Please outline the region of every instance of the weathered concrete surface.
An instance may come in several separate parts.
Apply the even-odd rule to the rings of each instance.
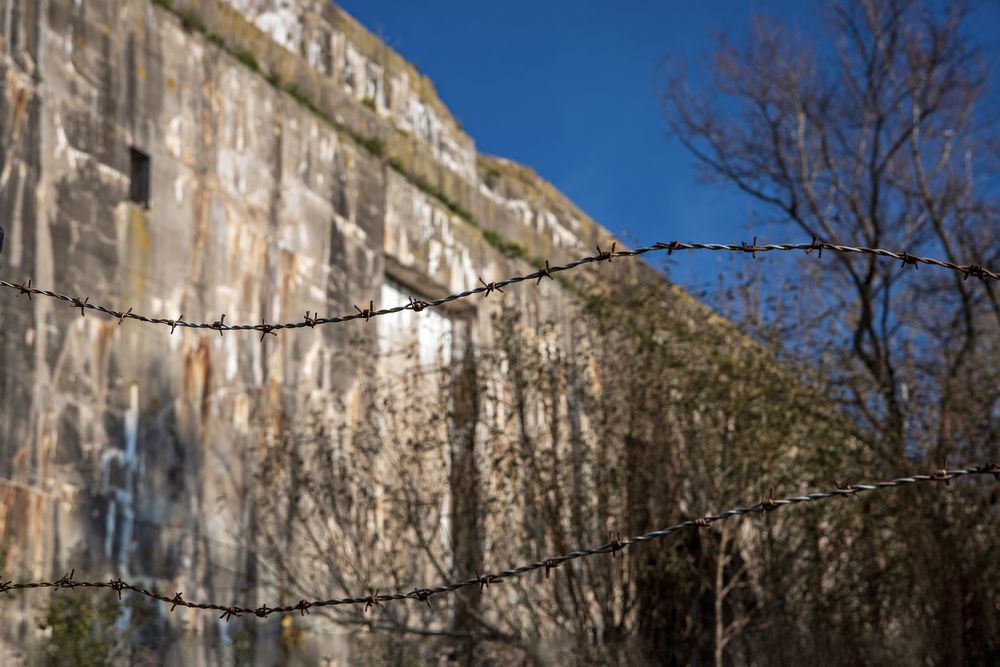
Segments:
[[[174,2],[170,10],[146,0],[1,0],[0,216],[8,236],[0,274],[161,317],[252,322],[301,319],[302,313],[342,313],[367,302],[436,296],[534,267],[525,258],[567,259],[611,243],[609,234],[531,172],[501,159],[477,157],[472,143],[437,98],[429,81],[339,9],[321,0]],[[364,381],[375,367],[390,380],[407,343],[417,340],[416,361],[428,367],[498,345],[494,320],[505,302],[533,346],[557,345],[586,355],[592,346],[577,324],[582,305],[556,281],[448,310],[292,332],[275,338],[167,330],[88,316],[47,299],[23,300],[0,294],[0,514],[5,578],[54,578],[75,566],[79,574],[140,580],[190,599],[273,598],[244,543],[254,519],[255,463],[270,443],[311,415],[349,429],[364,419]],[[459,486],[479,474],[483,495],[519,503],[518,491],[490,468],[489,431],[508,423],[503,400],[472,409],[458,446],[433,455],[425,484],[433,505],[434,552],[453,564],[478,562],[483,546],[452,554],[451,534],[504,535],[506,518],[477,515],[463,528],[456,506],[481,491]],[[232,627],[209,613],[154,610],[164,625],[179,633],[159,653],[175,664],[215,663],[232,651]],[[8,646],[29,651],[45,638],[36,629],[44,596],[25,594],[3,603],[2,632]],[[395,516],[389,482],[371,491],[344,490],[367,508],[357,523],[374,540],[408,525]],[[609,274],[655,287],[694,328],[713,318],[643,265],[615,265]],[[149,210],[128,201],[131,146],[151,155],[151,204]],[[294,655],[305,661],[350,654],[356,634],[327,629]],[[377,544],[413,584],[435,581],[438,573],[415,557]],[[287,627],[276,619],[259,623],[257,651],[264,662]],[[371,455],[375,477],[391,477],[396,453],[390,446]],[[559,409],[575,414],[577,433],[589,423],[583,407],[567,397]],[[519,243],[519,253],[501,252],[497,238]],[[531,413],[524,423],[542,428],[548,417]],[[493,558],[520,555],[510,544]],[[348,442],[344,460],[361,459]],[[584,276],[578,289],[598,288]]]
[[[410,135],[426,145],[439,163],[470,181],[475,179],[475,150],[472,140],[461,128],[437,97],[432,82],[333,3],[317,0],[298,2],[267,0],[226,0],[229,4],[277,43],[303,58],[311,68],[343,89],[353,100],[360,102],[399,131]]]

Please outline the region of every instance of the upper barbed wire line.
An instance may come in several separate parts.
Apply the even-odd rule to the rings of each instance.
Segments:
[[[430,598],[437,595],[449,594],[461,589],[479,586],[481,591],[493,584],[534,571],[544,569],[546,579],[553,569],[568,561],[603,554],[612,554],[640,543],[663,538],[675,532],[705,528],[716,522],[750,514],[764,513],[792,505],[820,501],[925,482],[947,482],[952,479],[972,475],[992,475],[1000,481],[1000,465],[991,463],[974,468],[943,469],[924,475],[919,474],[880,482],[838,485],[835,489],[776,499],[764,498],[755,505],[740,507],[688,520],[634,537],[622,539],[620,535],[599,546],[579,550],[496,572],[476,573],[476,577],[430,588],[417,588],[410,592],[399,592],[380,595],[377,589],[364,596],[332,599],[302,600],[293,605],[249,607],[208,602],[203,603],[184,600],[182,591],[170,597],[117,578],[106,582],[78,581],[73,579],[74,570],[55,581],[20,582],[0,581],[0,593],[27,589],[50,588],[97,588],[117,591],[120,601],[122,590],[129,590],[169,605],[172,612],[177,606],[218,611],[225,620],[246,615],[262,617],[295,612],[306,614],[312,608],[349,605],[364,606],[364,610],[392,601],[413,600],[425,603],[430,607]]]
[[[226,324],[224,312],[219,319],[211,323],[185,321],[182,314],[175,319],[153,317],[133,312],[132,308],[121,310],[91,302],[88,297],[83,298],[34,287],[31,280],[18,284],[0,279],[0,286],[28,296],[38,295],[66,302],[73,308],[79,308],[83,316],[87,310],[103,313],[122,322],[129,320],[169,327],[172,333],[177,327],[218,331],[220,335],[227,331],[255,331],[263,337],[287,329],[313,328],[319,325],[334,324],[392,314],[407,310],[418,312],[426,308],[439,307],[451,302],[479,294],[488,295],[509,285],[534,280],[539,284],[543,278],[552,278],[552,274],[571,270],[583,265],[625,257],[634,257],[653,252],[666,251],[669,255],[676,251],[695,250],[722,251],[756,254],[777,251],[802,251],[808,254],[815,250],[819,256],[824,251],[874,255],[901,261],[902,266],[924,264],[952,270],[962,274],[966,280],[970,276],[986,280],[1000,280],[1000,273],[981,265],[972,264],[964,265],[934,258],[878,248],[842,245],[814,240],[808,243],[757,244],[755,239],[753,243],[727,244],[703,243],[661,242],[631,250],[616,250],[615,243],[606,251],[597,246],[597,254],[581,258],[562,265],[551,266],[547,263],[535,272],[514,276],[494,282],[487,282],[480,278],[481,286],[427,301],[410,298],[409,303],[387,308],[376,309],[370,300],[368,309],[355,306],[355,313],[326,317],[311,316],[308,310],[301,321]]]

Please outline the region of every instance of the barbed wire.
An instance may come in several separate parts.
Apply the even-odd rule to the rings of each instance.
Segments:
[[[459,590],[478,586],[481,592],[491,585],[544,568],[546,579],[552,570],[569,561],[601,554],[614,554],[634,545],[667,537],[675,532],[705,528],[716,522],[751,514],[765,513],[787,506],[820,501],[925,482],[947,482],[952,479],[972,475],[992,475],[1000,481],[1000,464],[992,463],[973,468],[943,469],[927,474],[919,474],[886,481],[858,484],[843,483],[834,489],[777,499],[763,498],[755,505],[735,508],[685,521],[634,537],[622,539],[620,535],[599,546],[582,549],[496,572],[479,573],[473,578],[428,588],[417,588],[410,592],[380,594],[377,589],[365,596],[329,599],[301,600],[295,604],[251,607],[185,600],[181,591],[171,597],[117,578],[107,581],[78,581],[74,579],[75,570],[54,581],[20,582],[0,581],[0,593],[31,589],[76,589],[80,588],[107,589],[117,592],[119,600],[123,591],[131,591],[171,606],[170,612],[178,606],[195,609],[221,611],[220,618],[227,620],[246,615],[262,617],[297,612],[305,615],[313,608],[350,605],[363,606],[365,613],[373,606],[381,606],[387,602],[410,600],[426,603],[430,607],[430,597],[453,593]]]
[[[228,331],[252,331],[260,333],[261,340],[282,330],[308,328],[382,316],[409,310],[417,312],[481,294],[488,296],[495,291],[502,292],[504,287],[526,281],[535,280],[538,286],[544,277],[552,279],[554,274],[597,262],[610,262],[613,258],[634,257],[653,252],[666,251],[669,255],[676,251],[705,250],[756,254],[777,251],[802,251],[808,254],[816,250],[819,257],[824,250],[841,253],[855,253],[879,256],[900,261],[903,267],[924,264],[952,270],[961,273],[966,280],[969,276],[985,280],[1000,280],[1000,274],[984,266],[974,264],[964,265],[938,259],[878,248],[842,245],[814,240],[808,243],[756,244],[756,237],[752,243],[730,244],[661,242],[631,250],[617,251],[614,242],[609,250],[603,250],[598,246],[596,255],[588,256],[562,265],[552,266],[547,262],[535,272],[512,276],[502,280],[487,282],[480,277],[480,286],[431,300],[418,300],[411,297],[409,303],[377,310],[372,300],[365,309],[354,305],[355,312],[337,316],[321,317],[308,311],[300,321],[227,324],[225,312],[213,323],[184,321],[182,313],[175,319],[153,317],[134,312],[131,307],[123,310],[91,302],[89,297],[83,298],[34,287],[30,279],[20,284],[0,279],[0,286],[18,292],[17,296],[42,296],[66,302],[73,308],[79,308],[82,316],[89,310],[102,313],[118,320],[120,324],[127,320],[169,327],[172,334],[177,327],[218,331],[220,335]]]

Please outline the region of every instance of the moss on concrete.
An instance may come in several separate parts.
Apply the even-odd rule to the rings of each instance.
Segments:
[[[255,57],[251,52],[245,50],[241,50],[234,53],[234,56],[242,63],[255,72],[259,71],[259,65]],[[209,37],[210,40],[218,35],[212,33]]]

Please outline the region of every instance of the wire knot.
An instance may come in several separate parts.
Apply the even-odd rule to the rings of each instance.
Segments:
[[[548,259],[547,261],[546,259],[544,268],[540,267],[536,273],[537,279],[536,286],[540,284],[543,277],[547,277],[550,279],[554,280],[553,276],[551,275],[551,271]]]
[[[429,599],[433,592],[429,589],[416,589],[410,594],[415,598],[420,601],[424,601],[427,605],[429,609],[432,609]]]
[[[656,242],[656,247],[662,249],[667,249],[668,253],[668,256],[672,256],[673,251],[682,249],[679,241],[674,240],[668,243],[660,242]]]
[[[26,285],[23,281],[20,285],[16,286],[19,292],[16,296],[18,298],[22,295],[27,295],[30,302],[33,289],[32,286],[32,280],[28,278]]]
[[[753,259],[756,259],[756,253],[758,249],[757,244],[757,237],[754,235],[751,245],[741,241],[741,250],[744,252],[751,252]]]
[[[367,613],[372,606],[384,607],[384,604],[380,600],[378,593],[378,588],[374,592],[365,598],[365,603],[364,612]]]
[[[76,308],[80,308],[81,312],[81,317],[85,317],[85,309],[88,305],[89,297],[86,298],[81,302],[79,298],[75,297],[71,297],[71,307]]]
[[[408,307],[415,312],[420,312],[428,306],[427,302],[421,300],[415,299],[410,295]]]
[[[950,480],[950,475],[946,469],[940,469],[933,472],[930,476],[936,481],[943,481],[948,485]]]
[[[183,318],[183,314],[180,314],[177,319],[168,321],[170,325],[170,334],[172,335],[178,324],[182,322]]]
[[[61,588],[72,588],[76,587],[76,583],[72,580],[75,573],[75,568],[69,573],[64,575],[58,580],[52,584],[56,587]]]
[[[278,335],[274,332],[275,326],[266,323],[263,318],[261,324],[256,327],[261,333],[260,341],[263,342],[266,335],[271,335],[276,337]]]
[[[778,505],[773,498],[773,490],[769,491],[768,495],[762,497],[760,502],[758,506],[762,509],[760,510],[767,512],[776,509]]]
[[[502,583],[502,579],[494,575],[488,574],[484,575],[480,575],[477,569],[476,574],[476,578],[479,584],[481,592],[490,586],[491,583]]]
[[[615,557],[615,553],[623,549],[625,545],[621,540],[620,530],[612,540],[611,534],[609,534],[609,541],[606,547],[607,552],[611,553],[613,558]]]
[[[370,300],[368,308],[362,309],[355,305],[354,306],[355,310],[358,312],[359,316],[364,318],[366,322],[374,315],[374,302]]]
[[[489,294],[495,291],[502,293],[505,291],[495,282],[486,283],[480,276],[479,281],[485,289],[483,293],[486,298]]]
[[[976,469],[976,472],[980,473],[989,474],[993,474],[996,480],[1000,481],[1000,464],[994,463],[990,463],[982,466]]]
[[[850,481],[840,482],[835,481],[834,484],[838,494],[844,497],[851,496],[856,498],[857,490]]]
[[[306,310],[305,314],[304,319],[305,324],[311,328],[315,327],[317,323],[317,316],[311,316],[311,311]]]
[[[123,323],[124,319],[131,317],[133,308],[129,307],[128,311],[120,313],[119,318],[119,323],[118,321],[119,327]]]
[[[963,273],[964,273],[963,280],[967,280],[970,276],[977,278],[984,279],[987,277],[987,271],[985,266],[981,265],[972,264],[965,267]]]
[[[238,618],[243,615],[242,611],[236,607],[228,607],[219,618],[224,620],[228,623],[230,619],[234,616]]]
[[[222,337],[224,329],[228,328],[225,324],[225,318],[227,314],[223,313],[219,320],[215,321],[210,328],[218,331]]]
[[[304,615],[309,614],[309,609],[313,604],[305,600],[300,600],[294,608],[294,610],[300,611],[300,615]]]
[[[549,558],[544,561],[545,571],[545,577],[547,580],[550,576],[550,571],[558,567],[563,562],[559,559],[553,558]]]
[[[710,520],[706,517],[699,517],[693,521],[694,525],[700,528],[710,526]]]
[[[118,598],[120,601],[122,598],[121,594],[123,589],[130,588],[129,585],[122,581],[120,577],[112,580],[108,583],[108,587],[117,592]]]
[[[254,610],[254,614],[259,617],[263,618],[268,616],[273,610],[266,605],[262,605]]]
[[[0,581],[0,593],[8,593],[13,587],[13,581]]]
[[[182,598],[182,592],[177,592],[174,597],[170,600],[172,604],[171,603],[170,611],[173,612],[176,606],[180,605],[184,606],[186,604]]]
[[[820,258],[822,257],[822,252],[826,244],[818,239],[818,237],[813,233],[811,242],[809,247],[805,251],[808,256],[813,250],[818,250],[817,257]]]
[[[918,266],[919,258],[904,251],[901,254],[901,267],[904,268],[908,265],[912,265],[916,269],[920,268]]]
[[[610,251],[603,251],[600,246],[596,246],[597,252],[598,253],[597,258],[598,261],[606,261],[610,262],[614,256],[616,251],[616,242],[613,242]]]

